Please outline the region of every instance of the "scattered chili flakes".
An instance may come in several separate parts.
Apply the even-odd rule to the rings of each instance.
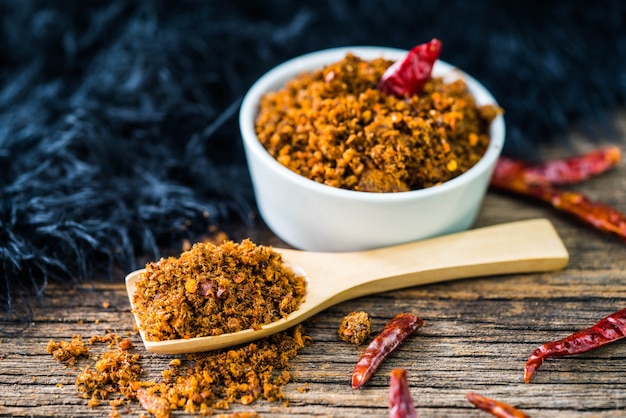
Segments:
[[[136,396],[132,387],[132,383],[137,381],[142,372],[139,362],[139,355],[130,353],[124,350],[116,350],[114,351],[107,351],[98,356],[96,361],[93,367],[88,366],[77,376],[76,383],[78,391],[84,393],[84,398],[90,398],[89,402],[89,406],[97,406],[101,400],[107,399],[111,393],[122,394],[131,399]]]
[[[157,418],[168,418],[171,414],[171,409],[170,402],[165,398],[153,394],[142,388],[137,389],[137,398],[144,409],[148,412],[152,414]]]
[[[215,418],[257,418],[261,416],[255,411],[250,411],[252,412],[237,412],[229,414],[220,414],[215,416]]]
[[[158,418],[169,418],[175,410],[183,410],[188,413],[211,416],[214,409],[227,409],[231,403],[237,402],[247,406],[259,398],[272,402],[284,400],[283,386],[290,381],[290,361],[298,351],[311,343],[311,338],[304,334],[303,326],[299,325],[291,329],[235,349],[187,355],[184,359],[174,357],[168,364],[169,368],[162,371],[159,381],[144,380],[140,356],[124,348],[126,340],[116,334],[90,337],[90,343],[109,343],[108,350],[94,358],[95,364],[86,366],[76,379],[77,390],[83,398],[89,399],[88,405],[96,408],[103,400],[111,398],[111,416],[119,416],[118,406],[136,399],[147,412]],[[240,412],[225,416],[240,417],[257,417],[256,412]],[[79,335],[72,342],[82,341]]]
[[[298,387],[297,389],[299,393],[306,393],[310,391],[310,387],[309,387],[308,383],[304,383],[304,384]]]
[[[305,278],[297,275],[282,261],[282,256],[270,247],[257,245],[247,239],[238,244],[227,240],[219,245],[208,243],[197,243],[188,251],[182,253],[179,258],[171,257],[147,264],[145,273],[137,280],[134,300],[135,312],[148,340],[155,341],[216,335],[248,329],[258,329],[263,325],[283,318],[298,308],[305,294]]]
[[[292,329],[238,348],[213,352],[188,355],[180,367],[170,365],[170,369],[162,371],[163,381],[145,389],[147,394],[155,395],[169,400],[170,405],[176,405],[189,413],[203,413],[213,408],[220,409],[227,409],[231,403],[236,402],[247,405],[262,397],[271,403],[284,399],[282,388],[290,379],[290,361],[302,347],[310,343],[310,337],[304,335],[302,326],[297,326]]]
[[[262,98],[256,124],[257,137],[269,153],[283,165],[306,178],[334,187],[367,192],[401,192],[434,186],[460,175],[478,162],[488,147],[490,122],[503,111],[495,105],[478,106],[463,79],[446,83],[442,78],[432,77],[426,82],[421,93],[404,99],[382,92],[377,87],[384,72],[394,62],[383,58],[367,61],[348,53],[343,60],[316,71],[302,74],[291,80],[280,90],[268,93]]]
[[[55,359],[69,366],[74,366],[76,363],[79,357],[87,356],[90,350],[86,347],[80,335],[73,335],[71,342],[63,341],[56,342],[52,340],[47,343],[46,351],[48,354],[52,354]]]
[[[339,327],[338,332],[339,337],[344,341],[357,345],[363,344],[369,336],[371,332],[371,321],[367,312],[361,311],[356,312],[352,312],[345,316],[342,320]]]
[[[122,338],[119,334],[108,332],[104,335],[94,335],[88,339],[89,345],[93,345],[97,343],[104,343],[108,344],[108,347],[111,348],[116,347],[121,342]]]

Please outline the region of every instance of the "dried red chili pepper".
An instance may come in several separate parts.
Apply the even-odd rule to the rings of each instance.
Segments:
[[[389,390],[389,418],[417,418],[417,414],[410,394],[406,370],[398,368],[392,370],[391,374]]]
[[[506,179],[510,182],[516,180],[522,181],[527,184],[540,185],[562,185],[578,183],[605,172],[617,165],[621,158],[621,150],[613,145],[597,149],[582,155],[563,159],[557,159],[535,164],[526,163],[505,157],[500,157],[494,171],[494,176],[498,179]]]
[[[387,356],[392,352],[410,335],[423,325],[423,320],[409,313],[402,313],[397,315],[390,321],[385,326],[378,335],[374,338],[363,352],[354,369],[351,382],[353,389],[357,389],[364,385],[371,377],[375,371]]]
[[[403,59],[397,61],[388,68],[382,76],[378,86],[379,90],[398,97],[403,98],[418,94],[421,92],[425,84],[430,78],[434,64],[441,54],[442,44],[438,39],[433,39],[429,42],[418,45],[411,49]]]
[[[556,192],[552,191],[550,202],[554,207],[576,217],[586,223],[599,230],[617,235],[623,240],[626,240],[626,215],[607,205],[592,201],[580,193],[568,192]]]
[[[613,147],[609,147],[566,160],[557,160],[539,165],[530,165],[503,158],[499,159],[494,170],[490,183],[491,188],[502,190],[537,199],[548,203],[557,209],[573,216],[599,230],[617,235],[622,239],[626,241],[626,215],[611,207],[591,200],[580,193],[559,190],[552,186],[562,184],[570,184],[582,181],[605,171],[614,166],[619,161],[620,155],[619,150]]]
[[[503,402],[488,398],[476,393],[470,392],[465,395],[468,401],[480,409],[490,413],[494,416],[501,418],[528,418],[528,415],[516,408]]]
[[[626,308],[625,308],[602,319],[591,327],[576,332],[560,340],[546,343],[537,348],[531,354],[525,366],[524,377],[525,384],[529,382],[535,372],[547,358],[578,354],[586,352],[626,337]]]
[[[574,217],[598,230],[614,234],[621,238],[622,240],[626,240],[626,215],[612,207],[604,204],[592,201],[581,193],[571,192],[565,192],[549,186],[543,185],[529,185],[519,181],[508,183],[503,183],[499,178],[492,178],[491,184],[494,187],[541,200],[551,205],[556,209],[564,212]]]

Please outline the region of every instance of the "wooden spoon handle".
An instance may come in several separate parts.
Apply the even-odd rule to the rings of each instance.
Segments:
[[[534,219],[481,228],[397,246],[361,252],[345,253],[320,253],[278,249],[288,263],[302,268],[309,277],[311,294],[307,295],[308,302],[319,303],[329,306],[344,300],[378,292],[454,279],[503,274],[557,270],[565,267],[569,258],[568,252],[548,219]]]

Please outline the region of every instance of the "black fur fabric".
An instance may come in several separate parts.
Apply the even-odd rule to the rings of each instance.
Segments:
[[[609,127],[607,114],[623,105],[626,91],[626,1],[571,1],[567,0],[510,2],[496,0],[406,1],[308,0],[304,1],[134,1],[130,0],[58,1],[3,0],[0,7],[0,310],[19,317],[50,280],[69,282],[106,274],[116,278],[136,267],[138,257],[158,258],[164,248],[179,248],[182,239],[197,240],[211,227],[224,227],[233,221],[253,225],[256,211],[236,123],[240,100],[253,81],[273,66],[296,55],[333,46],[374,45],[408,48],[436,37],[443,41],[442,59],[468,71],[487,86],[506,110],[507,136],[505,154],[536,158],[538,144],[556,142],[572,126],[586,126],[593,132]]]

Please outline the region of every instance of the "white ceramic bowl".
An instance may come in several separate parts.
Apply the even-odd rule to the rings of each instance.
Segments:
[[[333,252],[363,250],[392,245],[465,230],[472,226],[482,203],[494,165],[502,150],[505,134],[505,124],[502,116],[496,117],[490,128],[490,144],[485,154],[478,163],[465,173],[440,185],[413,191],[393,193],[374,193],[353,191],[331,187],[306,178],[281,165],[266,150],[255,135],[255,121],[261,96],[266,92],[278,90],[290,79],[305,71],[311,71],[343,59],[348,51],[366,60],[382,57],[393,60],[401,59],[408,51],[390,48],[354,46],[330,49],[311,53],[289,60],[266,73],[252,86],[244,98],[240,110],[240,129],[256,200],[261,216],[272,231],[286,243],[303,250]],[[434,67],[432,75],[464,79],[479,104],[496,104],[494,97],[476,80],[455,67],[439,60]]]

